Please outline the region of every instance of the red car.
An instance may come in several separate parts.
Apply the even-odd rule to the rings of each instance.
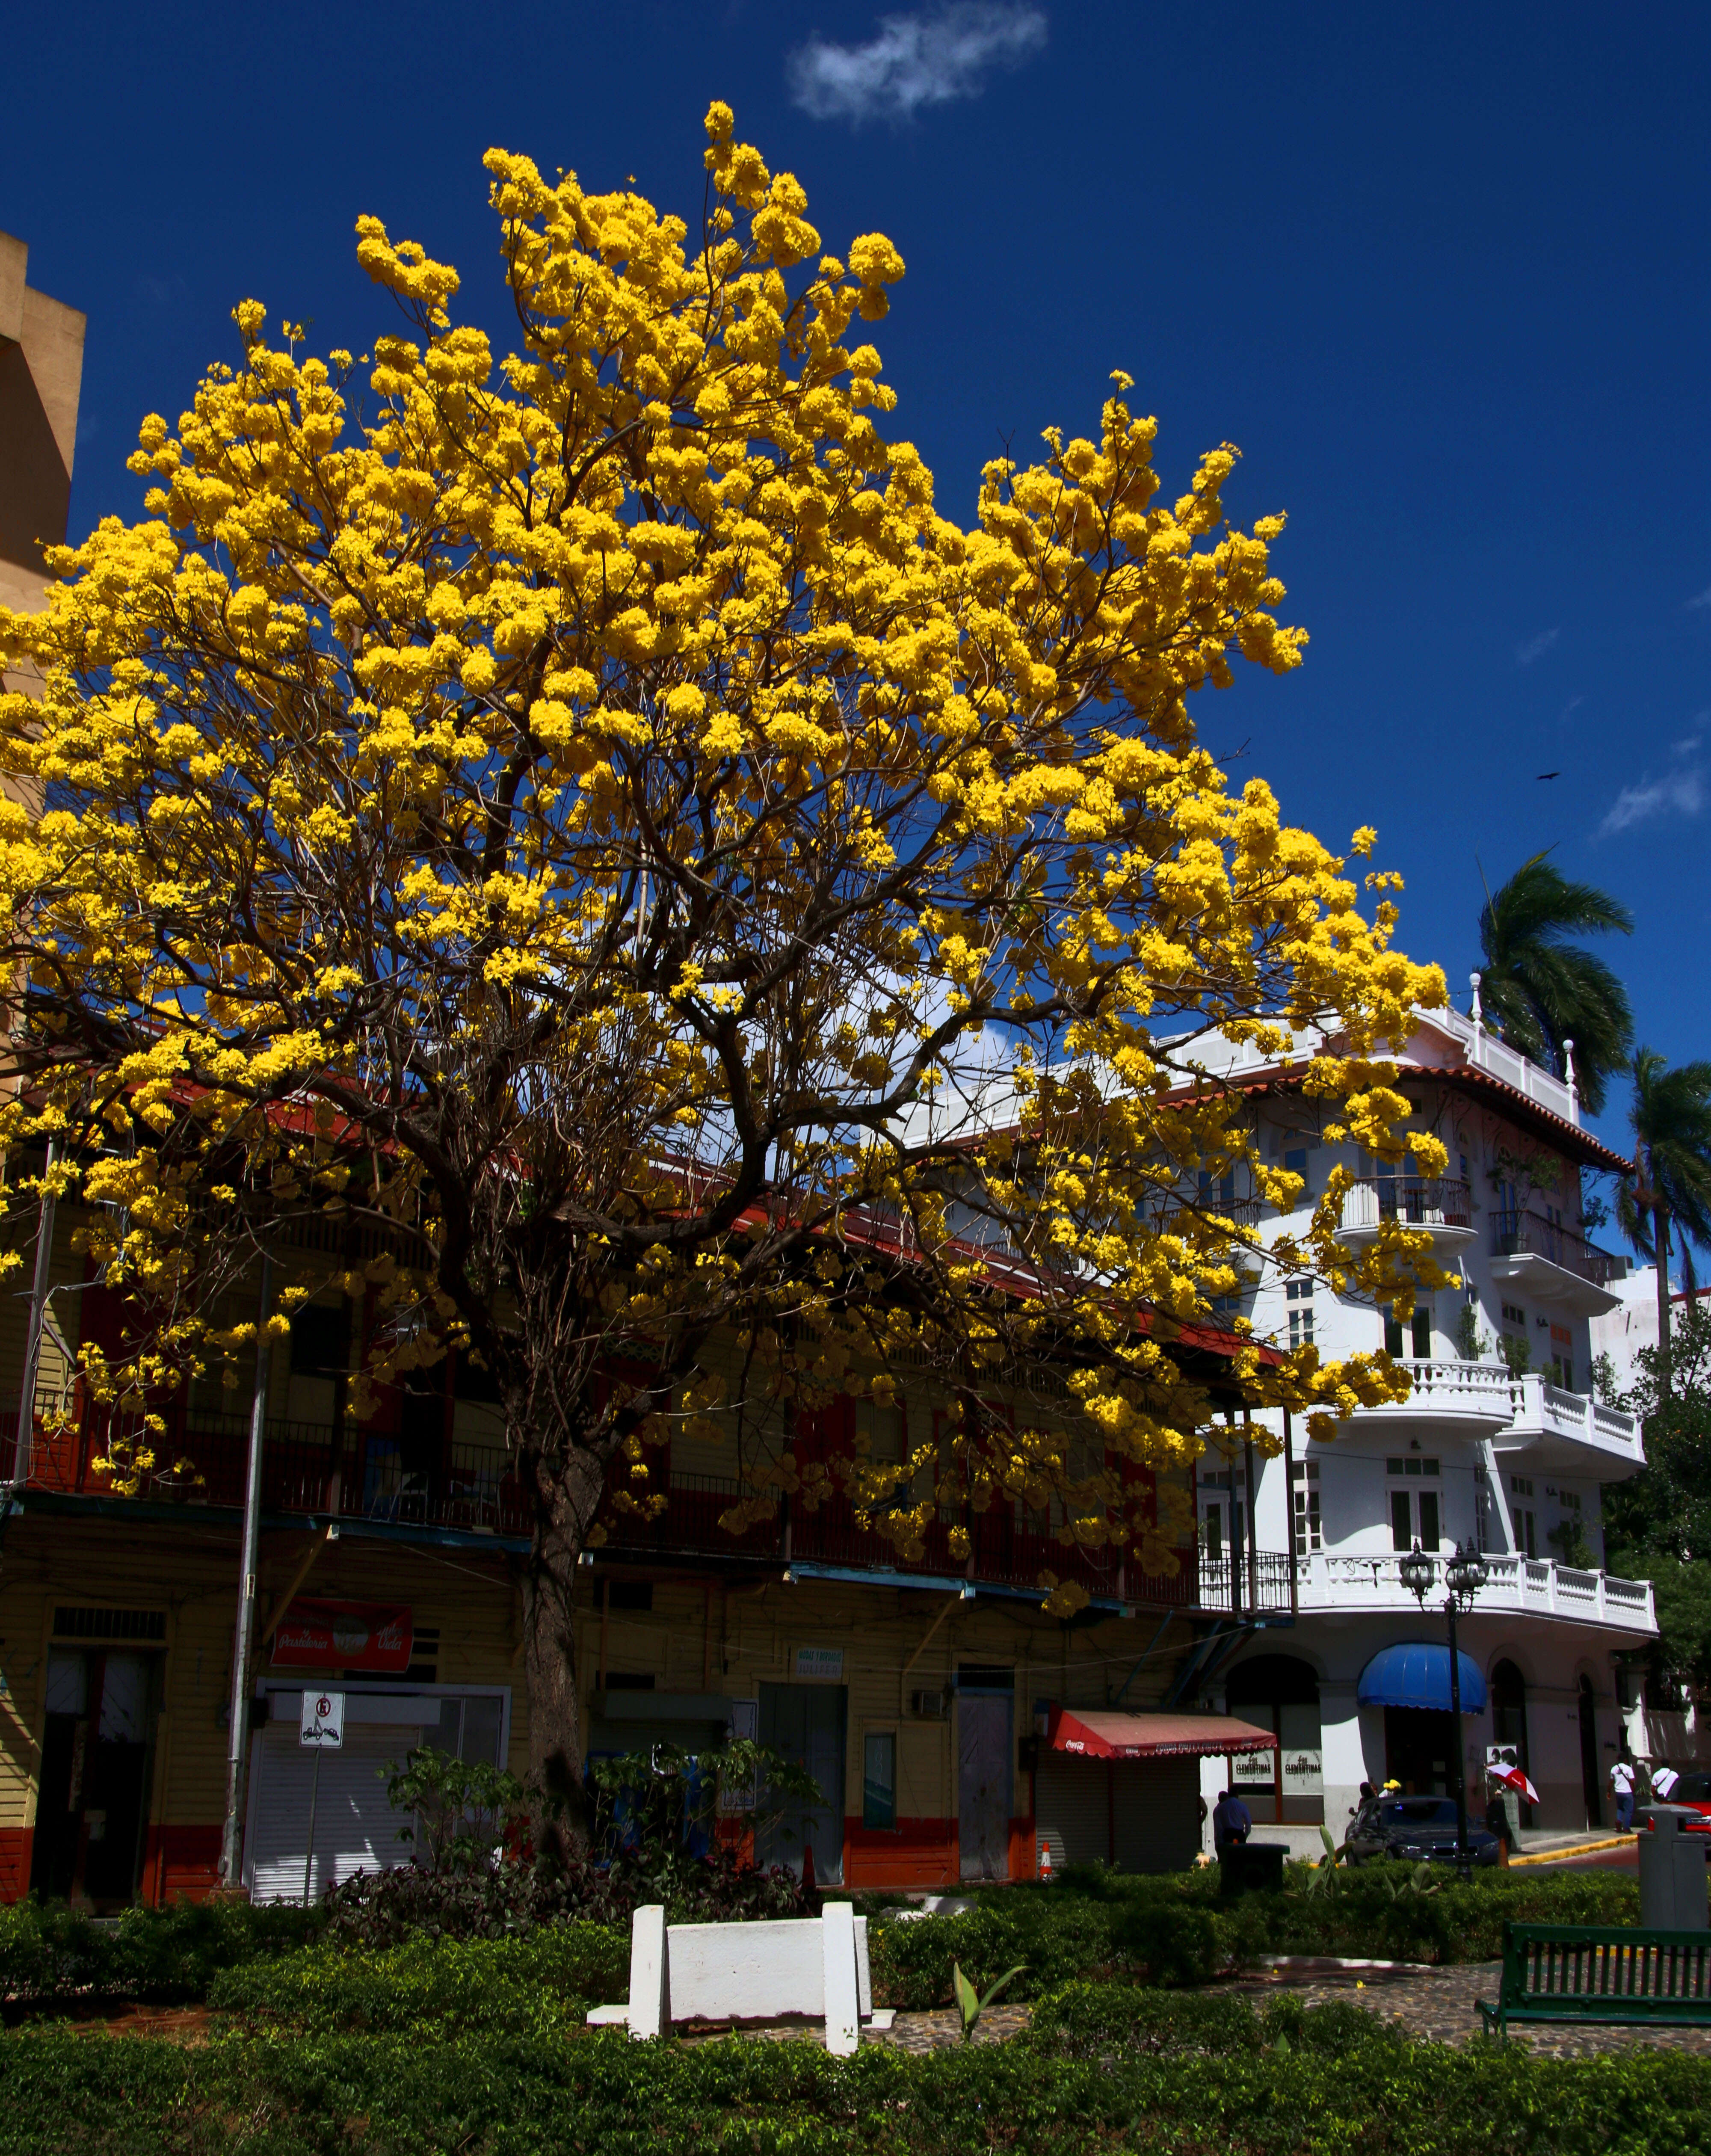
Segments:
[[[1679,1821],[1680,1832],[1711,1835],[1711,1773],[1698,1771],[1681,1774],[1667,1801],[1671,1804],[1691,1808],[1698,1816]]]

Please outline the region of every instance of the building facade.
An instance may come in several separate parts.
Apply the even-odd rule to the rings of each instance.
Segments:
[[[1636,1419],[1593,1398],[1591,1323],[1617,1308],[1626,1262],[1585,1240],[1581,1173],[1622,1165],[1581,1123],[1575,1091],[1455,1012],[1427,1015],[1400,1059],[1398,1086],[1411,1104],[1407,1129],[1435,1134],[1449,1155],[1445,1177],[1426,1178],[1323,1139],[1318,1110],[1283,1071],[1215,1044],[1205,1064],[1249,1093],[1265,1158],[1304,1178],[1297,1214],[1257,1234],[1302,1228],[1336,1165],[1357,1178],[1342,1204],[1342,1239],[1356,1245],[1391,1217],[1429,1233],[1436,1261],[1462,1284],[1421,1296],[1409,1318],[1331,1293],[1323,1281],[1267,1276],[1241,1304],[1257,1335],[1291,1347],[1310,1338],[1328,1358],[1387,1347],[1412,1379],[1406,1401],[1358,1413],[1323,1445],[1272,1424],[1278,1452],[1202,1460],[1198,1502],[1203,1552],[1235,1554],[1236,1574],[1281,1567],[1293,1582],[1287,1635],[1246,1636],[1232,1616],[1225,1658],[1208,1669],[1206,1696],[1249,1721],[1270,1722],[1282,1742],[1277,1758],[1238,1763],[1237,1783],[1259,1820],[1307,1852],[1318,1853],[1322,1824],[1340,1837],[1364,1781],[1447,1794],[1458,1763],[1475,1804],[1483,1804],[1486,1748],[1513,1745],[1539,1795],[1519,1824],[1549,1830],[1595,1826],[1611,1816],[1608,1773],[1623,1743],[1636,1667],[1656,1630],[1650,1587],[1604,1569],[1600,1493],[1644,1465]],[[1467,1672],[1460,1732],[1450,1715],[1441,1567],[1463,1542],[1482,1553],[1487,1581],[1458,1626]],[[1416,1545],[1437,1560],[1439,1586],[1422,1607],[1403,1584],[1399,1561]],[[1430,1647],[1399,1693],[1395,1647]]]

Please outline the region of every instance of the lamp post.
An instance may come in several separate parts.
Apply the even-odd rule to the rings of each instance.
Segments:
[[[1447,1591],[1443,1607],[1447,1623],[1452,1713],[1454,1725],[1452,1789],[1457,1808],[1457,1830],[1455,1859],[1462,1878],[1470,1876],[1472,1859],[1468,1841],[1457,1622],[1459,1611],[1471,1609],[1475,1597],[1487,1579],[1487,1570],[1477,1548],[1466,1542],[1458,1543],[1455,1554],[1446,1564],[1444,1583]],[[1423,1552],[1417,1540],[1400,1561],[1398,1568],[1403,1585],[1416,1596],[1422,1609],[1436,1578],[1436,1560]]]

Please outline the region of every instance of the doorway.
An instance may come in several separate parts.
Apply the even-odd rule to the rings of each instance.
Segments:
[[[45,1723],[31,1871],[32,1892],[109,1909],[131,1904],[141,1869],[159,1656],[129,1650],[53,1647],[49,1656]]]
[[[1579,1733],[1581,1772],[1588,1827],[1601,1826],[1602,1795],[1594,1690],[1590,1676],[1583,1673],[1578,1681]]]
[[[758,1741],[805,1768],[819,1786],[822,1801],[817,1804],[797,1799],[767,1807],[781,1814],[760,1835],[756,1856],[762,1866],[781,1865],[800,1875],[804,1848],[813,1850],[815,1878],[820,1884],[841,1884],[843,1867],[843,1812],[847,1689],[844,1686],[763,1682],[759,1686]]]
[[[1014,1673],[1009,1670],[965,1665],[958,1672],[957,1701],[958,1733],[958,1830],[961,1878],[967,1880],[1002,1881],[1010,1877],[1010,1816],[1013,1782],[1012,1756]]]
[[[1511,1660],[1499,1661],[1491,1671],[1490,1687],[1493,1739],[1498,1745],[1514,1746],[1523,1772],[1531,1779],[1527,1733],[1526,1682],[1523,1675]],[[1518,1825],[1531,1825],[1534,1807],[1518,1799],[1516,1818]]]
[[[1400,1783],[1405,1795],[1453,1795],[1451,1776],[1457,1758],[1458,1733],[1453,1716],[1447,1712],[1429,1708],[1386,1707],[1385,1712],[1386,1777]]]
[[[1236,1666],[1227,1680],[1226,1701],[1232,1716],[1277,1735],[1280,1750],[1243,1762],[1246,1773],[1264,1774],[1264,1780],[1239,1780],[1235,1789],[1262,1823],[1323,1824],[1323,1817],[1321,1727],[1318,1680],[1312,1666],[1295,1656],[1259,1655]]]

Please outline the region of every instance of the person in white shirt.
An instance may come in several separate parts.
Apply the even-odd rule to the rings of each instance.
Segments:
[[[1680,1779],[1678,1772],[1666,1763],[1652,1768],[1650,1778],[1652,1798],[1654,1801],[1667,1804],[1672,1802],[1673,1792]]]
[[[1617,1827],[1619,1831],[1626,1832],[1631,1829],[1633,1818],[1635,1777],[1631,1763],[1620,1757],[1610,1769],[1610,1780],[1616,1799]]]

